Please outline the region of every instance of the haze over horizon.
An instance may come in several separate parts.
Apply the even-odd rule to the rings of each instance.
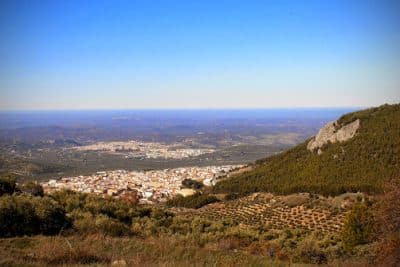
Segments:
[[[367,107],[400,102],[400,3],[389,0],[315,1],[205,1],[197,2],[175,1],[0,1],[0,110],[173,109],[281,108],[340,107]]]

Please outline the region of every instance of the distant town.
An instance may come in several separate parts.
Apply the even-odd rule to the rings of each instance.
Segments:
[[[175,159],[181,159],[191,157],[195,157],[204,154],[211,153],[215,151],[214,149],[206,148],[192,148],[182,147],[182,145],[176,144],[169,145],[161,143],[148,142],[144,142],[131,140],[132,141],[106,142],[99,142],[83,146],[78,146],[71,148],[80,151],[99,151],[107,153],[118,154],[125,154],[125,158],[152,158]]]
[[[118,198],[128,198],[134,195],[138,200],[140,204],[151,204],[155,202],[164,202],[175,195],[179,194],[186,196],[196,192],[192,189],[183,187],[182,182],[186,179],[194,180],[202,183],[206,186],[214,186],[218,179],[229,174],[233,170],[243,167],[243,165],[226,165],[225,166],[187,167],[161,170],[141,171],[128,171],[124,170],[106,171],[100,171],[92,175],[86,176],[66,177],[59,180],[53,179],[41,184],[46,192],[50,192],[65,189],[86,193],[93,193],[101,195],[107,195]]]

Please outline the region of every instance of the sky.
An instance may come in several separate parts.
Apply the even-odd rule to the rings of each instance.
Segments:
[[[124,1],[54,0],[20,1],[1,0],[0,5],[0,110],[101,109],[230,108],[331,107],[363,107],[400,102],[400,2],[395,0],[359,0],[329,1],[316,0],[298,1],[206,0],[196,1],[158,0]]]

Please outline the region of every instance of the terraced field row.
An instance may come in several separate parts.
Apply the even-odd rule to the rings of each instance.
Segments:
[[[247,197],[236,200],[211,204],[197,210],[182,210],[177,213],[184,214],[193,215],[212,220],[230,220],[242,224],[256,227],[263,226],[270,229],[283,229],[287,228],[296,229],[304,229],[312,231],[333,232],[337,232],[341,230],[346,215],[346,211],[334,212],[326,208],[318,207],[310,207],[304,204],[290,207],[278,197],[271,197],[270,194],[260,195]]]

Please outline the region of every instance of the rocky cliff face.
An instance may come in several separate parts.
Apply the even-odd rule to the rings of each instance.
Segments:
[[[313,151],[317,150],[320,155],[322,152],[321,148],[329,142],[333,143],[346,141],[352,138],[356,133],[360,126],[360,120],[358,119],[353,122],[343,126],[338,125],[337,121],[331,122],[327,124],[322,128],[321,128],[319,132],[307,145],[307,149],[313,152]]]

